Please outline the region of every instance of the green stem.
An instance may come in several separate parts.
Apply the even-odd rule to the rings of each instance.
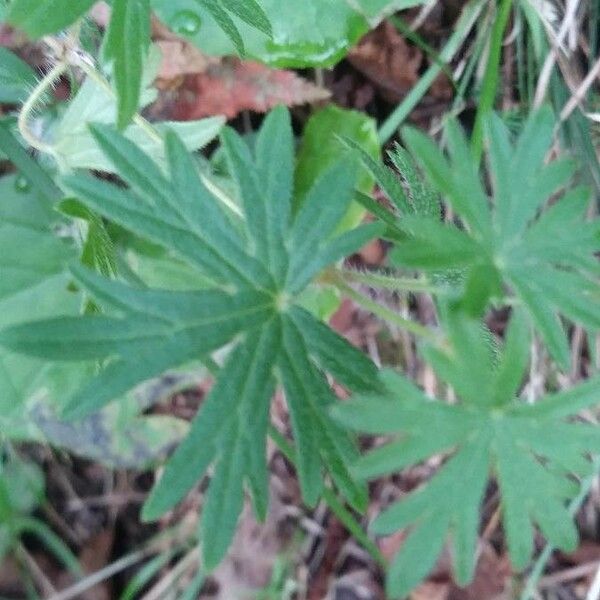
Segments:
[[[513,0],[500,0],[500,5],[492,29],[488,60],[482,84],[482,88],[479,100],[472,140],[472,153],[479,163],[483,149],[483,127],[484,121],[489,112],[493,109],[498,89],[500,64],[502,52],[502,46],[504,35],[510,15]]]
[[[458,87],[451,70],[441,57],[439,52],[430,45],[418,34],[399,16],[391,16],[389,20],[403,36],[412,42],[436,63],[448,78],[452,86],[456,89]]]
[[[430,329],[420,324],[408,319],[403,318],[397,313],[379,304],[368,297],[358,292],[339,278],[330,278],[329,281],[340,291],[355,302],[381,319],[397,326],[404,330],[417,336],[432,341],[437,340],[437,335]]]
[[[387,562],[377,546],[367,535],[360,524],[353,515],[338,498],[332,489],[325,485],[323,492],[323,500],[330,509],[353,536],[364,548],[369,554],[382,568],[386,568]],[[295,453],[294,448],[276,428],[271,424],[269,427],[269,434],[281,452],[285,457],[294,467],[296,466]]]
[[[333,272],[347,282],[361,283],[376,288],[380,288],[395,291],[436,294],[441,294],[443,290],[433,285],[428,281],[424,279],[406,278],[397,277],[393,275],[388,275],[377,272],[363,271],[342,268]]]
[[[414,108],[421,100],[442,70],[441,63],[448,63],[454,56],[466,38],[477,19],[482,8],[485,0],[471,0],[465,7],[456,25],[453,33],[439,55],[440,61],[431,65],[406,97],[386,120],[379,130],[379,139],[382,144],[388,141],[395,133]]]

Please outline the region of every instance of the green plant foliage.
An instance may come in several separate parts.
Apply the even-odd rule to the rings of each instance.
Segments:
[[[24,101],[27,97],[31,88],[35,85],[37,81],[36,74],[30,66],[19,58],[12,52],[5,48],[0,48],[0,102],[7,103],[18,103]]]
[[[553,137],[554,120],[551,110],[546,107],[530,115],[515,145],[511,144],[509,132],[497,115],[487,120],[486,134],[493,198],[488,196],[464,135],[456,123],[450,121],[446,129],[450,156],[448,160],[430,139],[415,130],[405,130],[404,137],[408,149],[424,171],[429,181],[444,197],[460,219],[460,225],[407,214],[398,222],[406,237],[398,242],[392,257],[395,263],[404,267],[439,273],[454,269],[463,270],[465,274],[463,308],[473,315],[481,314],[491,298],[503,299],[506,292],[513,294],[524,305],[552,355],[564,369],[570,361],[568,342],[560,317],[564,316],[593,330],[600,328],[600,296],[597,282],[598,264],[593,255],[600,249],[599,220],[586,220],[589,191],[583,188],[572,188],[540,214],[550,197],[564,189],[572,178],[576,166],[567,159],[544,163]]]
[[[8,12],[7,18],[10,23],[26,32],[31,38],[39,38],[45,35],[55,33],[67,27],[86,14],[96,0],[12,0]]]
[[[82,85],[63,113],[51,129],[50,137],[54,150],[54,156],[61,170],[66,171],[77,168],[86,168],[109,172],[115,171],[113,165],[104,154],[96,142],[88,127],[89,122],[116,124],[118,119],[117,102],[113,96],[91,79],[87,79]],[[154,127],[158,135],[152,136],[137,123],[132,123],[123,131],[124,135],[162,166],[167,166],[164,145],[161,138],[169,129],[176,132],[189,150],[198,150],[216,138],[225,121],[222,117],[211,117],[195,121],[183,122],[161,122]],[[155,99],[155,93],[145,89],[140,101],[143,109]],[[147,63],[144,78],[145,83],[151,82],[156,73],[152,65]],[[155,62],[158,69],[158,61],[153,58],[151,62]]]
[[[29,515],[41,504],[44,497],[45,488],[44,475],[40,468],[34,464],[15,457],[8,459],[3,459],[0,463],[0,560],[17,545],[24,534],[35,535],[74,575],[81,576],[81,570],[76,558],[65,543],[43,522]]]
[[[113,0],[111,18],[105,39],[104,54],[105,58],[113,63],[114,81],[118,99],[118,113],[117,124],[120,129],[124,129],[138,110],[142,89],[142,79],[144,62],[150,43],[150,9],[149,0]]]
[[[343,156],[337,136],[346,136],[375,161],[379,159],[380,151],[375,121],[364,114],[357,111],[343,109],[336,106],[328,106],[314,113],[305,126],[298,154],[295,177],[293,211],[297,211],[302,205],[315,181],[332,166],[345,158],[352,161],[352,156]],[[302,305],[322,317],[331,316],[340,305],[340,294],[330,287],[314,286],[305,291],[302,297]],[[361,222],[365,214],[364,208],[356,202],[352,202],[348,211],[339,223],[336,234],[356,227]],[[357,169],[354,175],[354,188],[365,194],[370,194],[374,185],[374,179],[365,167]]]
[[[0,429],[6,438],[15,441],[37,441],[50,444],[118,468],[146,467],[165,457],[168,452],[185,434],[185,424],[178,419],[159,415],[139,416],[148,405],[155,403],[173,390],[173,386],[153,386],[142,394],[125,396],[117,405],[91,415],[78,423],[65,423],[59,415],[64,397],[77,389],[94,370],[94,365],[54,365],[0,349]],[[81,294],[70,290],[67,264],[77,258],[76,247],[66,239],[59,239],[53,232],[54,228],[66,224],[46,199],[41,199],[26,179],[19,176],[6,176],[0,179],[0,249],[3,259],[0,269],[0,328],[30,319],[33,306],[38,318],[78,314],[82,299]],[[114,270],[113,256],[107,256],[89,235],[82,252],[82,260],[108,271]],[[173,379],[182,385],[182,375]]]
[[[565,392],[549,395],[533,405],[520,401],[517,396],[529,359],[529,330],[522,314],[512,316],[503,351],[497,355],[489,341],[490,334],[478,322],[467,317],[461,312],[449,311],[444,324],[449,337],[438,344],[425,347],[423,354],[440,378],[451,386],[460,398],[460,404],[450,405],[429,398],[405,377],[387,370],[382,376],[388,391],[383,395],[366,395],[333,407],[334,414],[340,423],[354,430],[377,435],[398,434],[395,440],[366,454],[356,464],[353,471],[360,479],[370,479],[415,465],[434,455],[445,454],[446,460],[431,480],[385,510],[372,524],[373,533],[386,535],[408,528],[409,534],[389,569],[387,587],[390,597],[402,597],[422,580],[433,567],[447,537],[451,536],[456,577],[460,584],[467,584],[473,576],[480,519],[479,509],[491,472],[499,485],[504,528],[512,562],[518,570],[527,565],[534,547],[533,525],[537,525],[553,546],[569,551],[577,546],[577,531],[564,501],[577,494],[579,487],[572,475],[585,476],[594,471],[588,454],[600,452],[600,438],[596,426],[571,422],[578,412],[599,402],[597,378]]]
[[[19,532],[12,527],[14,521],[33,512],[39,505],[44,496],[45,489],[44,474],[35,464],[16,459],[9,460],[3,459],[0,465],[0,559],[4,558],[19,538]]]
[[[117,123],[120,129],[124,129],[138,110],[142,89],[142,73],[150,42],[150,20],[151,0],[112,0],[112,11],[104,45],[104,57],[113,67],[115,88],[118,98],[118,116]],[[38,38],[65,29],[84,16],[94,4],[96,0],[12,0],[6,19],[13,25],[23,30],[32,38]],[[186,7],[180,15],[195,18],[192,9],[208,11],[219,31],[223,33],[239,54],[245,54],[244,42],[237,25],[232,18],[232,14],[251,29],[255,28],[268,40],[272,33],[270,21],[256,0],[185,0]]]
[[[315,505],[323,488],[321,468],[326,467],[340,490],[355,507],[365,507],[365,490],[351,479],[346,465],[356,456],[351,440],[328,417],[327,410],[334,398],[322,371],[328,372],[352,390],[377,389],[376,368],[366,357],[296,304],[295,299],[321,270],[352,252],[381,232],[377,224],[366,225],[338,235],[333,234],[353,199],[354,165],[346,160],[333,166],[317,180],[297,216],[291,217],[294,162],[292,130],[286,109],[277,109],[268,117],[260,133],[254,158],[243,140],[229,128],[222,135],[222,143],[241,198],[246,220],[235,225],[197,176],[194,163],[179,138],[171,133],[166,136],[169,178],[129,140],[107,126],[93,126],[95,139],[129,187],[125,189],[80,173],[63,178],[64,186],[89,208],[116,223],[173,251],[214,282],[211,290],[188,292],[145,289],[106,279],[78,266],[73,268],[74,277],[108,313],[43,320],[3,330],[0,343],[14,351],[54,361],[108,360],[106,367],[69,399],[67,413],[78,418],[98,409],[135,386],[189,360],[200,358],[226,345],[233,346],[213,388],[145,507],[144,516],[154,519],[175,505],[212,464],[216,464],[202,519],[205,563],[211,568],[221,559],[231,539],[242,503],[244,479],[248,482],[258,516],[264,517],[267,501],[265,446],[270,398],[278,379],[285,392],[298,451],[298,473],[303,494],[308,505]]]
[[[152,6],[162,20],[174,31],[188,38],[207,54],[216,55],[230,55],[240,51],[239,45],[242,39],[247,56],[275,66],[295,67],[330,66],[341,59],[355,42],[385,16],[395,11],[421,4],[423,0],[359,0],[353,3],[342,0],[310,0],[300,3],[289,2],[284,4],[279,0],[253,0],[252,4],[262,7],[265,22],[269,22],[271,34],[234,11],[231,5],[247,3],[230,1],[221,3],[244,22],[231,20],[238,32],[238,41],[214,9],[218,3],[214,0],[152,0]],[[251,14],[261,14],[254,9]]]
[[[359,193],[359,198],[366,208],[391,227],[388,234],[391,239],[405,239],[406,233],[402,231],[398,218],[404,215],[413,215],[421,217],[440,217],[441,207],[439,196],[431,187],[424,182],[409,154],[399,144],[395,144],[393,149],[387,153],[398,172],[379,163],[351,138],[344,136],[339,139],[343,144],[356,151],[365,167],[373,176],[382,190],[392,203],[393,213],[375,203],[363,194]]]
[[[314,181],[333,164],[343,158],[337,136],[344,136],[354,141],[357,146],[375,161],[381,156],[375,121],[366,115],[357,111],[348,110],[333,106],[329,106],[313,114],[305,126],[298,156],[295,183],[295,200],[294,205],[296,209],[301,206]],[[373,189],[374,179],[367,169],[363,167],[356,170],[354,178],[355,189],[365,194],[370,194]],[[361,222],[365,209],[354,203],[339,229],[352,228]]]

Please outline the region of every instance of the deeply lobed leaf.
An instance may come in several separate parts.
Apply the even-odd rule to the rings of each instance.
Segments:
[[[125,183],[127,188],[79,173],[66,176],[62,184],[90,209],[177,254],[212,282],[211,290],[185,292],[148,289],[105,278],[80,267],[73,268],[74,280],[92,296],[104,313],[40,321],[12,327],[0,332],[0,343],[14,350],[56,361],[98,360],[105,366],[68,401],[68,415],[81,418],[143,382],[192,359],[199,359],[227,345],[230,353],[189,434],[175,454],[144,510],[145,517],[154,519],[176,503],[214,465],[201,527],[205,564],[213,568],[228,549],[242,505],[244,482],[250,490],[258,516],[264,517],[268,498],[265,446],[271,396],[277,380],[285,393],[297,448],[299,478],[305,502],[313,506],[321,495],[323,467],[327,469],[336,485],[356,509],[366,506],[366,489],[354,481],[347,466],[357,455],[350,438],[329,418],[328,409],[335,399],[324,374],[328,372],[351,389],[378,390],[377,368],[359,351],[295,304],[297,296],[323,268],[351,253],[382,230],[376,223],[339,234],[335,231],[353,198],[352,179],[348,182],[351,165],[338,164],[326,171],[309,192],[300,212],[292,219],[293,139],[289,113],[278,108],[265,120],[254,154],[236,133],[228,129],[221,136],[229,168],[237,186],[245,219],[241,221],[221,206],[199,177],[193,161],[175,133],[166,135],[167,175],[130,140],[108,126],[92,126],[96,141]]]
[[[395,440],[366,454],[357,461],[353,472],[361,479],[369,479],[416,465],[435,455],[446,455],[446,460],[432,479],[385,510],[372,524],[374,533],[386,535],[408,528],[409,534],[389,569],[387,589],[390,597],[402,597],[423,579],[432,567],[447,538],[452,538],[455,569],[458,582],[463,585],[471,580],[474,572],[481,503],[490,478],[494,475],[499,487],[503,521],[512,562],[518,570],[526,566],[533,551],[533,528],[536,524],[552,544],[569,552],[577,546],[577,532],[564,501],[578,493],[578,486],[572,476],[587,476],[594,471],[589,455],[600,453],[600,438],[596,427],[570,421],[580,410],[600,402],[597,378],[567,392],[543,398],[534,406],[520,402],[516,396],[527,365],[529,336],[522,316],[518,314],[512,318],[503,351],[496,357],[491,349],[488,335],[478,322],[470,320],[461,313],[452,311],[446,316],[449,339],[446,344],[427,347],[425,354],[441,379],[451,384],[461,399],[460,403],[450,406],[427,397],[407,379],[389,371],[381,374],[388,391],[382,395],[367,395],[334,407],[333,412],[339,422],[354,430],[380,435],[398,433]]]
[[[430,183],[446,200],[460,221],[441,222],[428,208],[420,210],[416,217],[413,205],[407,207],[397,183],[386,185],[391,175],[379,173],[379,180],[401,212],[397,224],[406,236],[394,236],[393,262],[402,267],[429,271],[435,278],[460,268],[462,285],[458,289],[463,309],[471,315],[480,316],[491,300],[504,300],[506,295],[514,295],[526,308],[530,318],[541,335],[554,359],[566,370],[570,361],[568,343],[562,321],[564,317],[594,331],[600,327],[600,290],[597,279],[599,265],[594,255],[600,248],[600,228],[598,219],[587,221],[585,214],[590,198],[589,191],[581,188],[572,188],[554,201],[547,210],[541,210],[548,201],[564,190],[574,174],[574,163],[565,159],[544,164],[553,137],[554,119],[550,108],[544,107],[533,113],[525,124],[521,134],[513,145],[506,127],[497,115],[490,116],[486,124],[486,130],[492,198],[484,185],[464,134],[454,121],[447,124],[448,158],[442,153],[431,139],[411,128],[404,131],[404,142]],[[419,189],[410,165],[402,155],[398,165],[413,189]]]

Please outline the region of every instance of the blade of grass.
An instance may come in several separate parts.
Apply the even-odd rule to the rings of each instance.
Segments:
[[[489,54],[482,85],[475,122],[472,140],[472,152],[478,163],[480,162],[483,149],[483,127],[484,119],[494,106],[498,88],[503,38],[511,12],[512,0],[500,0],[498,12],[494,21],[491,36]]]
[[[451,70],[441,57],[439,53],[418,34],[400,17],[396,15],[389,18],[390,21],[402,35],[413,43],[437,64],[446,75],[455,89],[456,90],[458,86]]]
[[[378,131],[379,139],[382,144],[386,142],[391,138],[413,109],[421,100],[442,70],[439,62],[433,63],[406,97],[386,120]],[[439,55],[440,61],[447,63],[451,61],[469,34],[479,15],[486,0],[471,0],[465,7],[455,26],[454,31]]]

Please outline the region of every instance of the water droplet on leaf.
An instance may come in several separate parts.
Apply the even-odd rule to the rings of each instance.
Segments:
[[[171,28],[175,33],[187,36],[195,35],[200,29],[202,25],[202,20],[198,14],[190,10],[183,10],[176,13],[170,21],[169,24]]]

